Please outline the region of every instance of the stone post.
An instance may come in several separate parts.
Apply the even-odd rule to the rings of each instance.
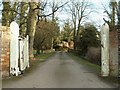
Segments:
[[[104,76],[109,76],[109,27],[107,23],[106,22],[103,26],[102,24],[101,33],[101,75]]]

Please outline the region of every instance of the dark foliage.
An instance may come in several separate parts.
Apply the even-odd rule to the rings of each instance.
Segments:
[[[82,33],[81,31],[79,39],[77,43],[78,49],[80,52],[80,54],[85,55],[87,52],[89,47],[99,47],[100,46],[100,42],[98,33],[99,33],[94,25],[88,25],[90,26],[86,26],[84,30],[82,30]]]

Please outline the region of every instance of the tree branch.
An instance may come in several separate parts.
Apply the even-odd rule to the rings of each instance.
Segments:
[[[20,27],[26,23],[28,22],[22,22],[23,23],[20,23],[19,27],[22,28]]]
[[[109,23],[109,19],[108,21],[106,20],[105,19],[105,18],[102,19],[109,25],[110,21]]]
[[[65,4],[64,2],[64,4],[60,6],[55,8],[52,13],[50,13],[46,15],[41,15],[37,14],[39,18],[40,17],[45,17],[50,16],[54,14],[56,12],[62,7],[68,3],[67,1]]]
[[[16,13],[20,15],[22,14],[16,11],[17,10],[9,9],[5,9],[1,11],[4,11],[2,12],[7,11],[11,11]],[[25,18],[27,17],[25,16],[21,16]]]

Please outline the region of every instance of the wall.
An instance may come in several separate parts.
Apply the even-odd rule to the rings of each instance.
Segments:
[[[110,31],[110,37],[109,35],[110,39],[110,76],[117,76],[118,74],[118,34],[117,30],[115,31]]]
[[[5,77],[9,76],[9,68],[10,54],[10,31],[9,27],[3,26],[0,27],[1,39],[2,41],[0,49],[1,49],[1,61],[0,70],[2,70],[2,77]]]
[[[119,72],[118,70],[119,74],[119,78],[120,76],[120,29],[118,29],[118,62],[119,66],[118,64],[119,68]]]

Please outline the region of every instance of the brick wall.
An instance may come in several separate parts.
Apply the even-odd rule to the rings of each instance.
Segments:
[[[119,78],[120,76],[120,29],[118,29],[118,62],[119,66],[118,64],[119,69],[118,74],[119,72]]]
[[[116,29],[116,31],[114,30],[115,31],[110,31],[110,75],[113,76],[117,76],[118,74],[118,33]]]
[[[1,63],[0,67],[2,68],[0,68],[2,71],[2,76],[4,77],[9,76],[9,68],[10,54],[10,31],[9,27],[3,26],[0,27],[1,39],[2,41],[0,49],[1,49]]]

